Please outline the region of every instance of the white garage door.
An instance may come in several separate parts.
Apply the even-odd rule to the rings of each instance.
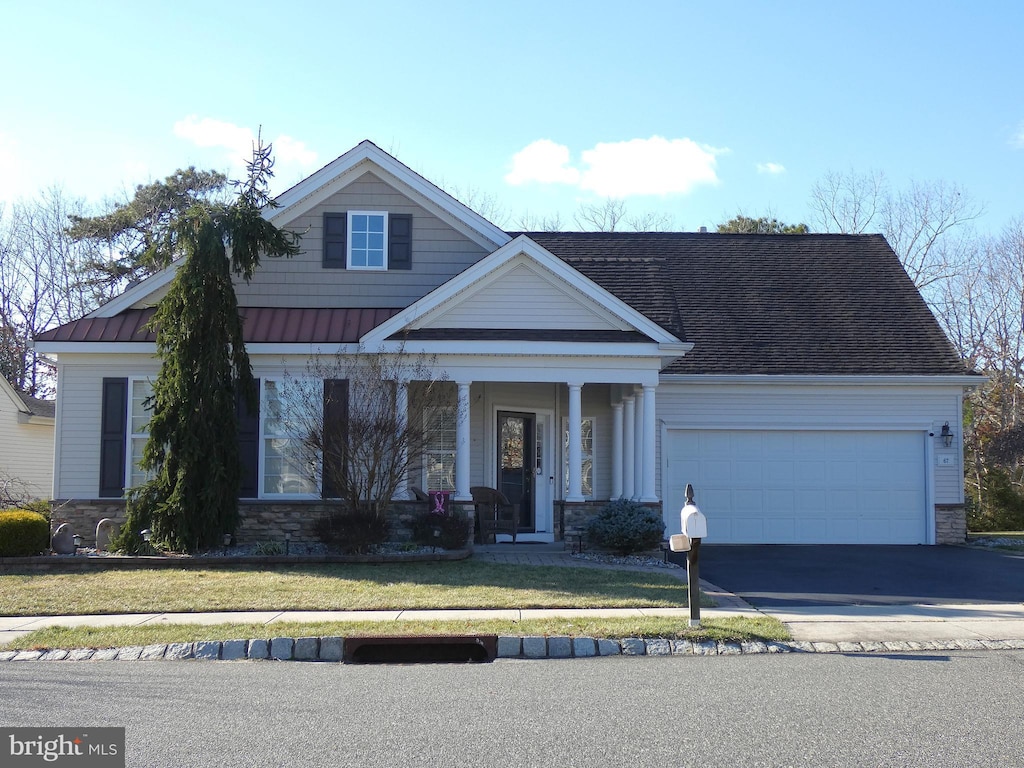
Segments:
[[[686,482],[694,485],[696,501],[708,520],[708,541],[718,543],[865,543],[912,544],[927,543],[924,438],[921,432],[857,431],[792,431],[668,430],[666,444],[668,459],[664,498],[667,533],[678,532]]]

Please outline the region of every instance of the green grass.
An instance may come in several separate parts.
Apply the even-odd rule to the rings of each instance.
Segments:
[[[451,562],[381,564],[301,565],[264,569],[251,568],[118,570],[68,574],[0,574],[0,615],[15,616],[266,610],[384,610],[417,609],[679,607],[687,606],[687,584],[669,574],[572,567],[505,565],[468,560]],[[702,605],[712,606],[714,602],[702,597]]]
[[[52,627],[33,632],[3,646],[5,650],[39,649],[110,648],[208,640],[252,639],[279,637],[481,634],[568,636],[606,638],[640,637],[685,638],[696,640],[786,640],[791,638],[784,625],[773,617],[729,617],[703,620],[701,628],[689,628],[687,620],[656,617],[528,620],[520,622],[493,620],[442,621],[336,622],[301,623],[277,622],[272,624],[162,625],[135,627]]]

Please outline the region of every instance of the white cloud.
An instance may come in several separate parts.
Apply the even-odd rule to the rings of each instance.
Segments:
[[[512,170],[504,177],[507,183],[517,186],[528,182],[577,184],[581,173],[576,169],[569,166],[570,156],[569,148],[547,139],[541,139],[533,142],[512,157]]]
[[[518,185],[529,182],[570,184],[605,197],[626,197],[636,195],[686,194],[698,185],[719,183],[716,171],[717,156],[729,151],[698,144],[689,138],[675,139],[654,136],[648,139],[634,139],[621,142],[602,142],[582,152],[579,167],[572,166],[569,147],[544,139],[533,142],[513,157],[512,170],[505,178],[508,183]]]
[[[647,139],[635,139],[623,142],[597,144],[594,149],[583,151],[582,158],[588,169],[584,171],[580,187],[607,197],[624,197],[635,195],[687,193],[700,184],[717,184],[719,180],[715,171],[716,157],[722,150],[700,145],[687,138],[670,140],[657,136]]]
[[[226,158],[233,173],[239,175],[244,172],[245,162],[251,158],[256,135],[251,129],[211,118],[200,118],[194,114],[174,123],[173,131],[175,135],[203,148],[220,148],[228,151]],[[282,134],[271,141],[275,163],[275,174],[279,179],[306,175],[302,172],[317,164],[317,153],[295,138]]]
[[[784,173],[786,170],[782,164],[771,162],[765,163],[757,163],[757,173],[776,175]]]

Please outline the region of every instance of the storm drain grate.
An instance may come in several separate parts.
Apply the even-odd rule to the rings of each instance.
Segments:
[[[343,660],[347,663],[458,663],[493,661],[497,653],[497,635],[469,635],[465,636],[396,636],[353,638],[345,638],[343,648]]]

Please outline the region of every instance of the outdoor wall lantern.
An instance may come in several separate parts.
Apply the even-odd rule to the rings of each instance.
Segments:
[[[140,534],[144,542],[149,543],[152,537],[152,530],[148,529],[141,530]]]
[[[940,435],[946,448],[951,447],[954,435],[947,420],[942,427]]]

